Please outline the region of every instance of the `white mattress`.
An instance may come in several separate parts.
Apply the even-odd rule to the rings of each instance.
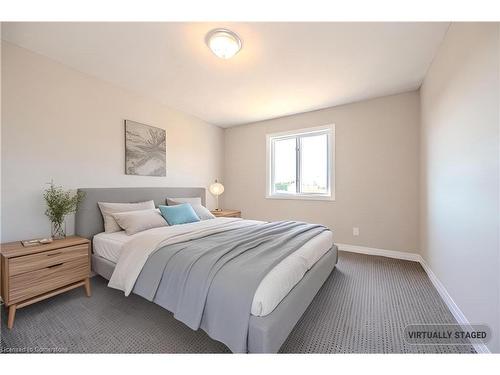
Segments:
[[[132,239],[140,233],[132,235],[127,235],[124,230],[119,232],[109,233],[102,232],[94,236],[93,241],[93,252],[98,255],[116,264],[118,261],[121,250],[124,244]]]
[[[283,260],[269,272],[261,282],[255,293],[251,310],[251,314],[255,316],[265,316],[272,312],[281,301],[302,278],[305,273],[333,246],[333,236],[331,231],[325,231],[311,240],[295,252]],[[112,233],[100,233],[93,237],[93,249],[94,253],[114,263],[118,262],[121,250],[125,243],[132,240],[136,236],[144,232],[133,235],[127,235],[124,231]]]

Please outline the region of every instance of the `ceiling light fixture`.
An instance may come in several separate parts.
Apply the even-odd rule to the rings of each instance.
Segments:
[[[211,32],[207,33],[205,41],[207,45],[216,56],[223,59],[228,59],[232,57],[238,53],[242,46],[241,40],[237,34],[227,29],[218,28],[210,31]]]

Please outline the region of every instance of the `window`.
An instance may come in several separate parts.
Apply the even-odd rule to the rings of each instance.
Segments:
[[[295,199],[334,199],[333,169],[334,141],[335,134],[333,125],[298,130],[291,132],[272,134],[267,135],[267,198]]]

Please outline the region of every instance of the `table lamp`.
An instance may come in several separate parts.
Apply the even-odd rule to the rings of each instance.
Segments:
[[[216,211],[222,211],[219,207],[219,195],[221,195],[224,191],[224,186],[220,183],[216,179],[214,183],[210,185],[209,189],[210,193],[214,195],[216,198]]]

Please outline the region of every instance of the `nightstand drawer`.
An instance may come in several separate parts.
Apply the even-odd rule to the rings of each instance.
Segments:
[[[9,295],[10,303],[22,301],[58,288],[83,279],[88,278],[90,273],[88,256],[80,256],[79,259],[69,261],[64,263],[60,262],[37,270],[16,275],[9,278]]]
[[[55,250],[9,259],[9,269],[11,277],[17,275],[37,270],[40,270],[50,266],[75,260],[85,257],[88,261],[88,244],[84,244]]]
[[[230,213],[232,214],[227,214],[223,216],[225,217],[233,217],[238,218],[242,215],[239,213]]]
[[[237,218],[241,218],[241,211],[237,210],[231,210],[226,209],[218,211],[216,210],[210,212],[216,217],[222,217]]]

